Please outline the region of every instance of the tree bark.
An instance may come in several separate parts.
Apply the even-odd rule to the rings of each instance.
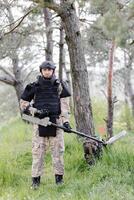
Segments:
[[[21,95],[24,89],[23,85],[23,81],[21,79],[21,70],[18,65],[19,61],[18,56],[16,52],[13,53],[15,53],[14,56],[12,55],[11,59],[12,57],[13,70],[16,82],[16,84],[14,85],[18,101],[19,103],[21,96]]]
[[[70,70],[67,70],[65,60],[65,51],[64,47],[65,39],[64,40],[65,36],[63,26],[61,21],[60,31],[60,35],[59,50],[59,79],[62,80],[63,78],[63,72],[65,72],[67,80],[70,90],[71,94],[73,95],[71,80],[69,79],[71,79],[70,76]],[[73,111],[73,99],[74,98],[70,97],[69,106],[70,104],[70,110]]]
[[[131,100],[132,110],[132,114],[134,118],[134,93],[132,91],[130,97],[131,95]]]
[[[64,39],[64,30],[62,25],[62,21],[61,23],[60,28],[60,34],[59,49],[59,79],[62,80],[63,78],[63,67],[65,70],[65,57],[64,42],[65,42]]]
[[[125,96],[125,115],[126,127],[128,131],[131,131],[132,129],[130,117],[131,115],[128,101],[126,94]]]
[[[74,109],[76,124],[76,129],[80,131],[90,135],[94,135],[94,128],[92,110],[90,95],[89,90],[89,82],[87,69],[85,61],[84,52],[84,50],[82,46],[81,36],[79,27],[79,23],[74,6],[72,6],[74,5],[63,0],[61,0],[61,7],[62,11],[60,14],[62,20],[66,35],[66,40],[68,47],[70,57],[71,69],[72,77],[73,91],[74,105]]]
[[[126,66],[127,70],[126,68],[127,72],[127,78],[126,76],[127,80],[127,87],[130,100],[132,109],[132,115],[134,118],[134,92],[132,86],[131,75],[132,71],[133,57],[134,56],[129,56],[129,60],[127,65]]]
[[[9,85],[14,86],[15,84],[15,80],[10,77],[9,78],[6,74],[5,76],[0,76],[0,81]]]
[[[114,54],[115,46],[115,42],[113,39],[109,53],[109,64],[108,79],[108,87],[107,91],[108,105],[108,110],[107,125],[107,134],[108,138],[113,136],[113,120],[114,104],[112,92],[112,88],[113,76],[113,70]]]
[[[52,21],[52,14],[48,8],[43,8],[44,17],[44,21],[46,26],[46,39],[47,43],[46,45],[45,52],[46,60],[48,60],[52,61],[53,59],[53,36]]]
[[[23,81],[21,79],[21,69],[19,67],[19,61],[17,53],[16,47],[13,45],[12,50],[11,54],[9,56],[11,59],[13,67],[13,73],[15,80],[14,88],[15,88],[16,93],[18,101],[18,103],[21,97],[21,95],[23,91]],[[12,31],[12,25],[14,21],[13,15],[11,11],[10,6],[9,7],[7,0],[6,1],[7,6],[8,4],[7,9],[8,13],[8,19],[10,24],[10,28]],[[11,32],[11,39],[13,42],[13,44],[14,44],[14,42],[16,37],[15,36],[16,33]]]
[[[127,73],[125,78],[126,82],[125,80],[126,85],[126,89],[129,97],[130,99],[132,110],[132,114],[134,118],[134,92],[132,86],[131,76],[132,70],[133,59],[133,55],[128,55],[128,63],[127,61],[125,62],[126,72]]]

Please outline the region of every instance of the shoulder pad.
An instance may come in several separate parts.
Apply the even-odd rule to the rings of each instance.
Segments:
[[[61,98],[70,97],[71,95],[71,94],[70,90],[66,81],[61,81],[62,91],[60,96]]]
[[[30,101],[29,102],[33,99],[34,95],[35,87],[35,82],[28,84],[25,88],[21,96],[22,99],[26,101]]]
[[[28,91],[32,89],[35,85],[35,82],[31,83],[26,86],[26,90]]]

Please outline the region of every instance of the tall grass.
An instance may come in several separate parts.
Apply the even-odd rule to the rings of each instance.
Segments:
[[[53,172],[51,164],[51,158],[49,153],[47,154],[44,175],[41,180],[41,185],[38,191],[33,191],[30,189],[31,179],[31,132],[32,127],[18,119],[7,126],[0,130],[0,200],[60,200],[97,200],[134,200],[134,153],[133,149],[134,141],[134,137],[132,133],[112,146],[104,150],[102,159],[97,162],[95,166],[88,166],[83,157],[83,152],[82,145],[73,134],[65,134],[65,154],[64,158],[65,162],[65,169],[64,184],[61,186],[56,186],[55,184]]]

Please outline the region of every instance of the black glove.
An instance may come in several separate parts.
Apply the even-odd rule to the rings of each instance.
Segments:
[[[26,108],[22,110],[22,114],[23,113],[27,115],[30,115],[29,106],[26,107]]]
[[[71,129],[72,129],[69,123],[70,122],[64,122],[63,125],[66,130],[63,131],[70,133],[71,133]]]
[[[41,109],[43,110],[38,110],[35,114],[34,116],[39,118],[42,119],[49,116],[49,111],[46,109]]]

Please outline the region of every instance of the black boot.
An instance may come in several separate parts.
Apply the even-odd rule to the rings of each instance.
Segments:
[[[32,177],[32,184],[31,189],[34,189],[35,190],[39,187],[40,183],[40,176],[38,177]]]
[[[55,181],[57,185],[59,185],[63,184],[63,175],[57,175],[56,173],[55,177]]]

